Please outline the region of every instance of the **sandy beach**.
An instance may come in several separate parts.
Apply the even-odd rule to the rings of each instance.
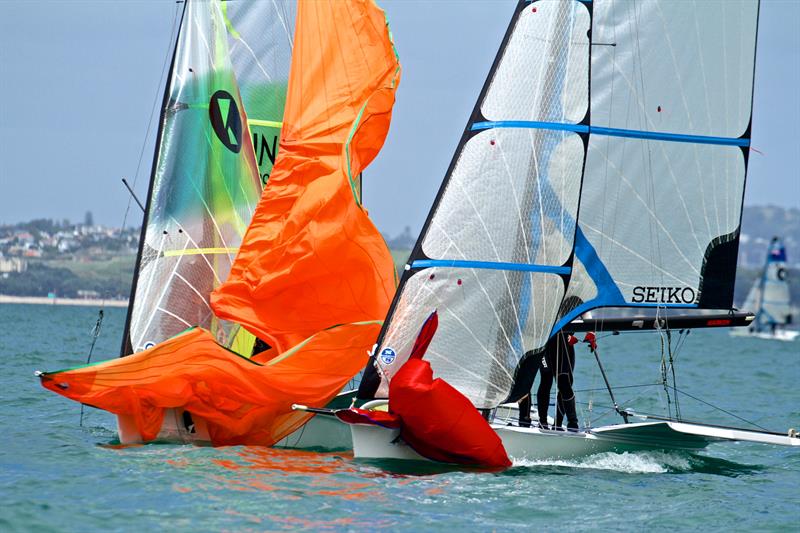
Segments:
[[[128,300],[81,299],[69,298],[32,297],[0,295],[0,304],[26,304],[49,305],[67,305],[76,306],[105,307],[128,307]]]

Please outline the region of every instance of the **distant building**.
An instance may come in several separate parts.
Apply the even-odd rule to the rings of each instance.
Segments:
[[[100,292],[93,290],[78,290],[76,295],[80,298],[85,299],[98,299],[100,296]]]
[[[14,272],[18,273],[25,272],[27,269],[28,265],[27,261],[21,258],[17,257],[12,257],[8,258],[0,258],[0,273],[10,273]]]
[[[58,243],[58,252],[68,252],[78,247],[78,242],[71,238],[62,238]]]

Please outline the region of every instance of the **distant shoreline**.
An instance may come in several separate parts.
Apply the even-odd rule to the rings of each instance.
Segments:
[[[120,307],[124,308],[128,306],[128,300],[116,300],[65,298],[55,297],[57,298],[44,297],[16,296],[4,295],[0,294],[0,304],[25,304],[48,305],[84,306],[99,307]]]

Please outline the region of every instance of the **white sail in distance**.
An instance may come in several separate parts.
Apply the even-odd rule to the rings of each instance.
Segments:
[[[764,268],[751,289],[743,306],[744,310],[754,312],[756,316],[752,328],[756,331],[768,331],[775,326],[784,326],[793,323],[792,311],[790,303],[790,293],[785,247],[778,237],[774,237],[770,243]]]

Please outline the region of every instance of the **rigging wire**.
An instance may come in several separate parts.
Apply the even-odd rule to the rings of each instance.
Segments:
[[[679,400],[677,392],[676,374],[675,369],[672,345],[671,330],[667,330],[668,350],[669,362],[669,366],[671,370],[672,377],[673,395],[675,403],[675,408],[676,418],[681,421],[681,416]]]
[[[680,393],[685,395],[716,410],[718,410],[726,414],[744,422],[760,429],[764,431],[771,431],[756,423],[717,406],[690,394],[682,390],[675,389]]]
[[[639,388],[657,386],[661,383],[649,383],[647,384],[640,384],[620,386],[615,386],[614,389],[622,389]],[[593,388],[574,390],[574,392],[594,392],[608,390],[605,388],[599,387],[601,388]]]
[[[759,424],[691,394],[682,389],[678,389],[674,381],[674,362],[677,350],[672,352],[670,361],[671,371],[673,375],[673,383],[671,387],[663,381],[654,383],[626,385],[613,387],[617,389],[626,389],[662,386],[669,397],[669,389],[672,389],[676,405],[676,414],[674,419],[668,402],[669,420],[683,421],[679,407],[677,397],[681,394],[707,406],[752,426],[764,431],[771,431]],[[593,407],[608,408],[591,420],[590,425],[613,412],[618,412],[622,411],[631,416],[638,416],[653,417],[658,416],[647,413],[635,413],[624,408],[624,405],[634,403],[645,396],[639,396],[631,400],[625,400],[618,404],[614,400],[614,406],[593,404]],[[603,388],[578,389],[574,392],[589,392],[603,390]],[[680,344],[682,346],[690,330],[681,331],[682,337]],[[667,374],[665,370],[662,374],[666,380]],[[581,404],[587,404],[587,402],[577,402]]]
[[[133,179],[132,189],[135,189],[144,155],[145,149],[152,130],[152,124],[156,109],[159,107],[159,101],[162,93],[161,89],[165,77],[172,51],[178,17],[181,9],[176,6],[170,33],[167,49],[162,67],[161,73],[154,98],[144,138],[141,147],[135,173]],[[125,229],[131,205],[132,198],[129,197],[125,211],[121,228]]]
[[[659,333],[661,357],[660,366],[660,372],[661,380],[660,382],[664,390],[666,396],[667,410],[669,416],[672,416],[671,398],[670,396],[668,382],[668,373],[665,354],[665,335],[661,326],[661,322],[657,316],[656,323],[656,328]]]
[[[101,330],[104,316],[104,301],[98,313],[98,317],[94,326],[90,333],[92,340],[86,361],[87,366],[91,361],[91,359],[96,342]],[[84,408],[84,404],[81,404],[79,427],[83,427]]]

